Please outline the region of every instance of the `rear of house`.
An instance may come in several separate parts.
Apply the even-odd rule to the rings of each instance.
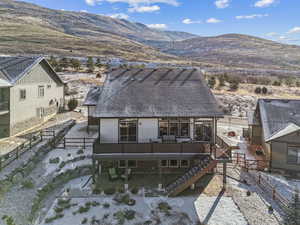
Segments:
[[[257,144],[262,146],[267,159],[270,160],[270,170],[281,170],[294,173],[299,173],[300,169],[300,100],[272,99],[260,99],[258,101],[256,109],[251,118],[249,125],[250,140],[251,144]]]
[[[213,95],[203,79],[200,71],[196,69],[115,69],[109,73],[103,86],[98,94],[98,98],[93,117],[98,119],[99,137],[94,144],[93,151],[93,160],[96,173],[108,167],[129,170],[134,173],[151,173],[155,174],[170,173],[184,174],[202,161],[211,161],[210,154],[216,141],[217,121],[223,114]],[[86,102],[95,94],[91,91],[87,97]]]
[[[64,84],[48,63],[43,57],[0,57],[0,81],[5,82],[10,86],[0,86],[0,138],[10,136],[31,128],[36,125],[46,120],[53,115],[57,113],[60,109],[64,107]]]

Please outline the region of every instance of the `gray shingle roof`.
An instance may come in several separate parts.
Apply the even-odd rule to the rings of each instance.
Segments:
[[[17,57],[0,57],[0,79],[4,80],[10,83],[11,84],[13,84],[26,74],[32,67],[44,60],[44,58],[42,57],[27,57],[19,56]],[[60,78],[56,75],[55,76],[55,80],[61,83],[63,83]]]
[[[88,105],[92,105],[96,106],[98,102],[100,94],[102,90],[102,86],[94,86],[96,87],[91,87],[88,93],[87,94],[84,102],[83,105],[88,106]]]
[[[264,133],[265,141],[271,137],[285,128],[291,123],[300,126],[300,100],[288,100],[280,99],[282,100],[274,99],[259,99],[258,104],[261,120],[262,125]]]
[[[106,78],[101,94],[99,98],[94,117],[114,118],[112,117],[203,117],[210,117],[214,116],[219,117],[223,116],[219,106],[213,95],[203,79],[200,71],[195,69],[169,69],[162,68],[158,69],[117,69],[110,72]]]

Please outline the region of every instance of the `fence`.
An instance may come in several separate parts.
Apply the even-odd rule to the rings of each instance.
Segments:
[[[15,160],[16,160],[23,154],[28,151],[37,144],[45,139],[47,139],[55,137],[55,131],[49,130],[43,130],[33,135],[27,140],[23,143],[8,153],[0,156],[0,171],[7,166],[12,162]]]
[[[247,171],[251,170],[255,170],[262,171],[269,167],[269,161],[267,160],[248,159],[246,158],[246,154],[244,153],[231,153],[232,157],[232,161],[234,165],[235,164],[247,170]]]
[[[89,147],[92,147],[96,139],[97,138],[88,138],[85,137],[81,138],[63,138],[61,142],[58,144],[57,148],[65,149],[68,148],[81,148],[85,149]]]

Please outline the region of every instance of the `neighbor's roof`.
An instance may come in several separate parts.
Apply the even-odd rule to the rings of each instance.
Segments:
[[[99,98],[100,95],[102,90],[102,86],[94,86],[96,87],[91,87],[88,93],[87,94],[85,99],[83,105],[87,106],[92,105],[96,106],[98,102]]]
[[[294,132],[294,128],[297,126],[300,126],[300,100],[296,100],[274,99],[260,99],[257,104],[259,108],[261,119],[265,140],[273,139],[278,136],[278,137],[283,133],[286,135],[288,131]],[[294,124],[292,126],[289,124]]]
[[[11,87],[11,84],[6,81],[2,79],[0,79],[0,87]]]
[[[276,133],[269,138],[265,140],[267,141],[265,142],[268,142],[290,134],[300,131],[300,127],[297,125],[293,123],[288,124],[285,128],[284,128]]]
[[[222,117],[223,115],[217,102],[210,90],[203,79],[200,71],[195,69],[175,69],[161,68],[159,69],[117,69],[110,72],[106,78],[97,106],[94,116],[107,118],[122,117],[187,117]]]
[[[4,80],[10,83],[11,84],[13,84],[21,78],[36,65],[42,61],[44,60],[51,69],[53,73],[54,75],[55,73],[55,78],[58,82],[63,83],[62,81],[56,74],[48,63],[44,58],[45,57],[24,57],[22,56],[12,57],[8,56],[10,57],[0,57],[0,79]]]

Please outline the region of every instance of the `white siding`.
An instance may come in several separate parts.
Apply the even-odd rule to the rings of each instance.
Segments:
[[[22,122],[32,118],[37,117],[37,108],[48,108],[49,106],[50,100],[56,100],[60,103],[64,96],[64,88],[62,84],[58,86],[56,82],[50,77],[48,73],[41,64],[36,66],[29,72],[23,78],[17,82],[15,86],[10,89],[10,104],[11,122],[11,126],[19,122]],[[44,86],[44,97],[38,97],[38,86]],[[25,88],[26,92],[26,100],[20,100],[20,90]],[[46,87],[51,84],[51,89]]]
[[[100,142],[105,143],[118,143],[118,119],[100,119]]]
[[[190,118],[190,138],[193,139],[194,139],[194,119],[192,118]]]
[[[157,139],[158,137],[158,119],[139,119],[138,124],[138,136],[139,142],[145,143],[149,142],[150,139]]]

